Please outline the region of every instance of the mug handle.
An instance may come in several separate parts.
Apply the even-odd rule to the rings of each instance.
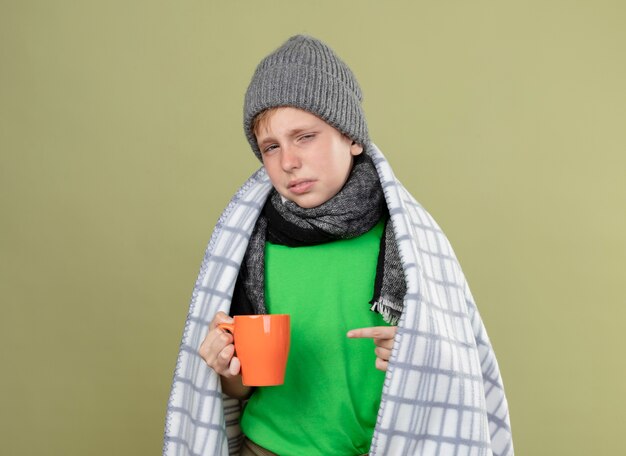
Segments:
[[[234,335],[235,331],[235,325],[233,324],[226,323],[222,323],[217,325],[218,328],[229,331],[230,333]]]

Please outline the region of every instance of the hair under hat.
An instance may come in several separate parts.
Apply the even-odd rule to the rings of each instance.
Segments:
[[[297,35],[290,38],[280,47],[263,59],[258,65],[245,95],[244,108],[244,132],[256,156],[261,160],[261,156],[252,127],[255,116],[266,109],[282,106],[290,106],[305,110],[319,117],[338,130],[366,148],[369,142],[368,130],[361,104],[362,100],[362,93],[357,81],[349,67],[324,43],[314,38],[303,35]]]

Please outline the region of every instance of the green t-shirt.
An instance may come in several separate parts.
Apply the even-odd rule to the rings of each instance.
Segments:
[[[266,243],[265,283],[266,303],[269,313],[291,314],[291,345],[284,386],[257,387],[245,408],[241,423],[244,433],[257,444],[282,456],[352,456],[368,453],[380,403],[384,373],[375,368],[374,345],[372,339],[347,339],[346,332],[354,328],[387,325],[380,315],[369,310],[369,302],[373,295],[377,261],[384,222],[379,222],[372,230],[355,239],[337,241],[322,245],[293,248]]]

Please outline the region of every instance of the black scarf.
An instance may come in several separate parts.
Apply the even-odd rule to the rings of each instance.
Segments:
[[[395,325],[401,316],[406,288],[404,274],[378,174],[370,157],[364,153],[354,158],[354,166],[346,183],[337,195],[321,205],[313,208],[303,208],[288,200],[284,201],[276,191],[272,190],[252,233],[236,285],[231,308],[231,315],[246,314],[265,314],[264,277],[265,245],[266,241],[291,247],[317,245],[338,240],[357,237],[369,231],[382,219],[386,221],[385,232],[381,239],[373,297],[370,302],[371,310],[379,312],[389,324]]]

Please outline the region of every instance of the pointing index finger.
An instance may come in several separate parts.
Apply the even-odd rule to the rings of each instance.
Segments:
[[[393,338],[395,334],[394,327],[377,326],[379,327],[370,327],[353,329],[347,332],[347,338],[361,338],[384,339]]]

